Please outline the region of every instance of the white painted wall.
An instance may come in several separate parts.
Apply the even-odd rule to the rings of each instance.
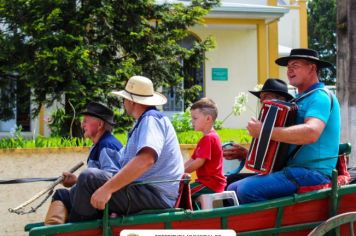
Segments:
[[[279,19],[278,28],[279,33],[278,36],[279,44],[285,46],[292,48],[296,48],[300,46],[300,27],[299,10],[295,8],[291,8],[289,12]]]
[[[210,35],[213,35],[217,44],[216,48],[206,54],[207,58],[205,65],[205,94],[217,103],[219,110],[219,114],[218,119],[222,120],[231,112],[235,97],[241,92],[246,92],[253,89],[256,85],[257,81],[257,37],[255,29],[242,30],[232,29],[224,29],[194,28],[193,32],[203,39]],[[232,116],[224,123],[224,127],[237,128],[245,128],[247,123],[253,113],[254,112],[248,111],[237,117]],[[212,81],[212,68],[228,68],[228,81]],[[249,94],[249,106],[254,110],[258,100]]]
[[[299,9],[295,7],[291,7],[289,12],[282,17],[280,19],[278,23],[278,44],[291,49],[294,48],[299,48],[300,46],[300,24]],[[279,67],[279,77],[288,83],[289,83],[287,78],[286,71],[287,73],[286,67]],[[287,53],[283,52],[282,54],[281,51],[279,57],[285,56],[289,56],[289,52]]]

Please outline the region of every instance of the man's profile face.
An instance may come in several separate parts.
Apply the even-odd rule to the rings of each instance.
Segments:
[[[124,108],[126,112],[129,116],[132,116],[134,103],[133,102],[129,100],[124,98],[124,100],[123,105],[124,103]]]
[[[305,82],[305,81],[310,79],[310,77],[311,73],[316,72],[313,70],[316,70],[316,65],[306,60],[302,59],[297,59],[293,60],[289,60],[288,64],[287,65],[287,73],[288,79],[290,84],[296,87],[297,87]]]
[[[95,137],[99,130],[100,126],[100,125],[103,121],[100,119],[92,116],[86,115],[85,114],[81,123],[81,126],[84,132],[84,137],[90,138],[91,139]]]
[[[281,101],[286,101],[287,99],[283,96],[277,93],[273,92],[261,92],[260,95],[260,102],[262,105],[263,101],[265,101],[274,99],[283,100]]]

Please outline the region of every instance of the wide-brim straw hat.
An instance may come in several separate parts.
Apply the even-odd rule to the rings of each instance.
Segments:
[[[275,78],[268,78],[260,91],[248,91],[257,97],[260,98],[260,94],[263,92],[271,92],[276,93],[286,98],[287,100],[288,101],[294,98],[291,94],[288,93],[288,85],[282,80]]]
[[[302,59],[309,61],[316,64],[319,68],[325,68],[332,67],[334,66],[330,63],[319,59],[319,54],[317,51],[310,49],[303,48],[300,48],[296,49],[292,49],[289,56],[279,58],[275,60],[275,63],[281,66],[287,66],[289,61],[289,60]]]
[[[100,103],[95,102],[92,102],[88,103],[85,110],[79,113],[82,115],[87,115],[95,117],[100,119],[106,122],[111,125],[115,125],[114,118],[114,114],[112,110],[104,105]]]
[[[124,90],[118,91],[112,91],[111,93],[117,96],[119,96],[136,103],[151,106],[162,105],[166,103],[167,102],[167,98],[162,94],[158,92],[155,92],[154,89],[153,84],[151,80],[143,76],[132,76],[128,81],[126,85]]]

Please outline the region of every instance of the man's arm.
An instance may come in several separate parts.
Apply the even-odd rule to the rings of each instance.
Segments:
[[[325,123],[319,119],[315,118],[307,118],[303,124],[296,125],[288,127],[276,127],[273,129],[271,139],[278,142],[282,142],[286,143],[299,145],[308,144],[316,142],[319,138],[325,127]],[[253,117],[248,123],[247,129],[252,137],[258,138],[262,127],[262,123]]]
[[[112,193],[117,191],[129,184],[135,180],[152,167],[155,162],[157,154],[153,149],[146,147],[139,152],[137,156],[130,161],[115,175],[109,180],[105,184],[95,191],[91,198],[91,203],[93,207],[101,210],[104,209],[106,203],[110,200]]]
[[[185,172],[187,173],[191,173],[199,168],[204,165],[204,164],[206,160],[205,158],[196,158],[195,160],[191,159],[186,163],[185,164]]]
[[[246,158],[248,154],[248,150],[242,146],[236,143],[233,143],[231,148],[225,149],[223,149],[223,157],[227,160],[232,160],[237,159],[242,160]]]

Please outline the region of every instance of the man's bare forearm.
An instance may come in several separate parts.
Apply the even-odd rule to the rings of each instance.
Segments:
[[[272,135],[271,139],[275,141],[287,143],[300,145],[312,143],[316,142],[319,138],[325,126],[323,122],[317,119],[313,118],[314,119],[310,119],[303,124],[291,126],[289,127],[277,127],[273,129]]]

